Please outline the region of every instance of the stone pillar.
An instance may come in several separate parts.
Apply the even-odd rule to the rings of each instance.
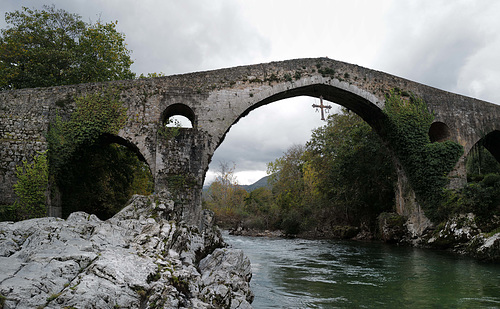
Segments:
[[[467,183],[466,157],[464,153],[460,158],[454,168],[448,175],[449,180],[450,180],[448,185],[447,187],[448,189],[452,189],[454,190],[463,188]]]
[[[421,207],[416,200],[416,195],[410,184],[408,179],[401,165],[397,159],[395,159],[395,166],[398,179],[395,190],[395,194],[396,210],[398,214],[407,218],[406,224],[409,232],[411,233],[413,237],[417,237],[423,234],[426,229],[433,226],[432,222],[426,217]]]
[[[47,194],[47,200],[48,216],[51,217],[57,217],[61,218],[62,216],[62,203],[61,194],[56,184],[49,184],[49,186]]]
[[[208,157],[207,153],[208,137],[202,132],[192,129],[181,129],[179,135],[168,139],[158,135],[156,160],[155,183],[155,191],[159,194],[166,194],[171,196],[175,203],[176,211],[185,222],[192,225],[199,226],[202,216],[202,196],[203,178],[204,172],[208,166]]]

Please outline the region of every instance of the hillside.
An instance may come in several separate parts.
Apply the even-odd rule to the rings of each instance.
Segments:
[[[254,183],[249,185],[240,185],[240,187],[244,189],[248,192],[252,192],[254,190],[262,187],[266,187],[270,189],[270,187],[268,184],[268,180],[270,176],[265,176]],[[205,185],[203,188],[203,192],[205,193],[208,189],[210,185]]]

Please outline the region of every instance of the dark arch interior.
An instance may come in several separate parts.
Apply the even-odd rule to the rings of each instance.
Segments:
[[[485,148],[491,153],[498,162],[500,162],[500,131],[496,130],[495,130],[486,135],[482,143]]]
[[[133,194],[141,194],[146,195],[152,193],[154,187],[152,173],[144,157],[133,143],[115,135],[109,134],[103,134],[93,143],[80,146],[62,167],[57,180],[63,217],[67,216],[71,213],[77,211],[83,211],[97,215],[102,220],[110,218],[125,206],[127,202]]]
[[[451,135],[449,127],[444,123],[442,122],[436,122],[432,123],[428,133],[431,142],[442,142],[449,139]]]
[[[170,117],[179,115],[182,116],[186,117],[191,123],[194,128],[195,120],[195,115],[192,109],[188,106],[184,104],[180,103],[176,103],[167,107],[163,113],[161,117],[162,117],[162,122],[165,124]]]
[[[491,132],[478,141],[470,150],[467,156],[466,163],[468,181],[476,181],[481,180],[483,176],[491,173],[498,174],[500,173],[500,131],[496,130]]]
[[[105,143],[112,144],[118,144],[126,147],[131,151],[136,154],[139,160],[147,164],[146,160],[136,145],[126,140],[121,137],[111,134],[106,134],[102,135],[100,139]]]

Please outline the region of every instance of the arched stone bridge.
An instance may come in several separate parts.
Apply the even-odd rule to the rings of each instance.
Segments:
[[[213,154],[233,124],[256,108],[279,100],[302,95],[322,98],[344,106],[357,113],[375,129],[379,130],[386,93],[395,88],[411,92],[424,99],[436,117],[429,133],[433,141],[452,139],[465,147],[465,155],[481,138],[487,138],[489,149],[498,160],[500,156],[500,106],[479,100],[444,91],[381,72],[325,58],[291,60],[156,78],[10,91],[0,92],[0,203],[11,203],[14,198],[12,186],[15,181],[15,166],[25,159],[30,159],[36,151],[47,149],[45,136],[50,120],[58,113],[62,114],[71,112],[74,97],[112,87],[120,88],[122,100],[128,109],[128,122],[114,140],[131,147],[147,162],[154,176],[156,192],[166,188],[175,194],[186,220],[192,223],[199,222],[201,214],[201,189],[207,169]],[[183,115],[191,121],[193,128],[181,130],[181,134],[174,139],[167,140],[158,132],[168,118],[174,115]],[[425,223],[419,207],[409,202],[398,190],[398,213],[412,216],[415,225],[422,227]],[[466,180],[464,157],[451,174],[452,185],[463,184]],[[403,186],[406,177],[400,170],[399,185]]]

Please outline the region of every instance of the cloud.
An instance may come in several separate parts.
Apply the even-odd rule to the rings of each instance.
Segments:
[[[139,2],[129,0],[127,4],[130,10],[137,12],[135,20],[129,21],[125,17],[121,23],[129,41],[136,42],[132,48],[136,57],[134,67],[137,72],[162,72],[169,74],[190,72],[234,66],[246,62],[251,63],[253,58],[257,55],[264,54],[269,51],[269,42],[252,28],[251,24],[242,18],[239,7],[235,5],[229,0],[204,2],[191,0],[183,1],[143,1]]]
[[[386,18],[386,34],[375,65],[390,73],[446,90],[473,96],[481,96],[482,99],[500,102],[498,94],[491,92],[485,89],[493,90],[492,81],[500,77],[499,62],[493,58],[498,54],[500,35],[497,30],[500,25],[500,21],[496,13],[500,11],[500,3],[496,1],[434,1],[402,1],[394,2]]]
[[[82,16],[82,20],[94,22],[100,18],[103,22],[118,21],[118,30],[124,33],[134,62],[132,70],[137,73],[163,72],[168,75],[213,69],[253,63],[254,57],[265,57],[270,49],[270,42],[254,29],[251,22],[245,19],[239,6],[231,0],[206,1],[186,0],[181,1],[167,0],[145,0],[141,1],[129,0],[80,0],[76,1],[52,0],[56,7]],[[45,2],[29,0],[9,0],[1,6],[7,11],[19,10],[23,6],[40,9]],[[0,24],[3,28],[5,23]]]

